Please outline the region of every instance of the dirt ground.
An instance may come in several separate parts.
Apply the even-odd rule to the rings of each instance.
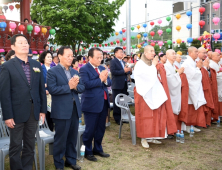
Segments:
[[[97,156],[99,162],[91,162],[85,159],[83,163],[77,162],[77,164],[81,166],[83,170],[164,170],[168,169],[179,170],[222,170],[222,125],[218,128],[215,124],[206,129],[201,129],[201,132],[195,133],[193,138],[190,138],[186,132],[185,135],[185,144],[176,143],[176,139],[163,139],[161,145],[150,144],[150,148],[146,149],[142,148],[141,144],[141,140],[137,137],[137,143],[134,147],[131,140],[129,124],[124,124],[122,130],[122,138],[120,139],[118,138],[119,126],[113,122],[115,121],[111,116],[111,126],[106,129],[105,135],[103,141],[103,148],[105,152],[110,154],[110,158],[102,158]],[[53,156],[48,154],[48,145],[46,148],[46,170],[54,170],[55,168],[53,162]],[[6,170],[9,170],[9,160],[7,156],[5,163]],[[65,170],[69,170],[71,168],[65,168]],[[133,115],[134,109],[132,108]]]

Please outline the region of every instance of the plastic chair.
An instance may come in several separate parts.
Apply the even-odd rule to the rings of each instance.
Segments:
[[[121,116],[120,125],[119,134],[119,138],[121,138],[121,132],[123,123],[129,123],[130,125],[130,129],[132,140],[132,144],[135,145],[136,145],[136,129],[135,120],[135,116],[132,115],[130,110],[129,107],[128,103],[133,102],[134,102],[134,100],[128,96],[124,94],[118,94],[115,99],[115,103],[121,110]]]
[[[6,154],[7,156],[9,153],[10,135],[9,137],[10,133],[8,127],[6,126],[2,118],[2,110],[0,106],[0,170],[4,170],[5,169],[4,167]],[[35,169],[38,170],[36,154],[35,149],[34,150],[34,157]]]
[[[135,83],[131,82],[128,82],[128,90],[133,91],[134,91]]]

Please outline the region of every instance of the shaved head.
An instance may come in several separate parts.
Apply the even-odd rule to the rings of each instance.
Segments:
[[[218,63],[220,60],[220,56],[218,52],[212,52],[212,53],[211,57],[214,62]]]
[[[176,58],[176,54],[174,50],[172,49],[170,49],[166,51],[166,56],[168,61],[172,64],[175,62]]]
[[[145,56],[148,60],[152,60],[153,59],[155,55],[155,51],[153,46],[149,45],[148,45],[144,47],[144,54]]]
[[[188,53],[190,57],[194,60],[197,59],[198,55],[198,51],[196,47],[191,46],[191,47],[188,48]]]
[[[198,48],[198,58],[204,60],[206,59],[207,55],[206,49],[202,47]]]
[[[182,55],[177,54],[176,56],[176,60],[179,64],[180,63],[182,59],[181,56]]]
[[[209,59],[212,59],[212,51],[208,51],[207,55]]]

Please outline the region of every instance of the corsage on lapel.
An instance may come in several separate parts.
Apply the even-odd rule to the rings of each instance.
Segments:
[[[37,67],[33,67],[34,72],[39,73],[41,72],[39,68]]]

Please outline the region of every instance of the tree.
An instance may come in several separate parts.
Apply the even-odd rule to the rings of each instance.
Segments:
[[[60,1],[56,0],[34,0],[31,9],[31,15],[32,19],[36,19],[41,25],[47,25],[52,27],[56,29],[55,39],[54,40],[57,44],[66,45],[72,47],[74,54],[78,54],[81,42],[84,42],[87,47],[91,43],[101,43],[110,37],[110,33],[114,32],[113,26],[115,25],[115,21],[118,17],[120,13],[119,9],[123,4],[126,0],[115,0],[111,3],[107,0],[64,0]]]

